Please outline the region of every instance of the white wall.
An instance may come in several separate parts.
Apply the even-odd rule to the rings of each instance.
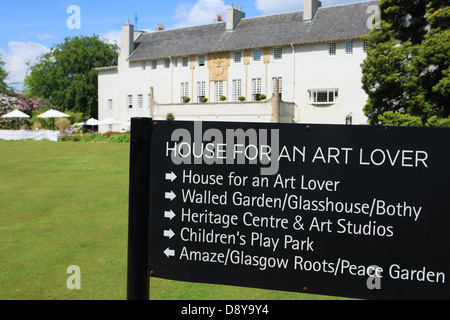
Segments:
[[[363,108],[367,100],[367,96],[362,88],[362,73],[360,65],[363,61],[365,57],[362,46],[362,41],[353,40],[354,47],[352,55],[346,55],[345,48],[345,41],[337,42],[336,56],[329,56],[329,43],[320,43],[296,47],[296,101],[299,106],[300,123],[314,123],[345,124],[346,116],[352,114],[353,119],[352,124],[367,124],[367,119],[363,113]],[[308,90],[313,89],[324,89],[327,88],[335,88],[339,89],[339,94],[338,103],[327,105],[318,105],[310,104]]]

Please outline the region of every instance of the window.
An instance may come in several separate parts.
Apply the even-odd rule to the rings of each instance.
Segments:
[[[272,93],[275,93],[275,82],[278,78],[278,93],[282,93],[282,77],[273,77],[272,80]]]
[[[108,99],[107,104],[108,111],[111,112],[113,111],[113,101],[112,99]]]
[[[198,58],[198,63],[199,67],[204,66],[205,66],[206,58],[206,56],[204,55],[200,55]]]
[[[363,44],[363,52],[366,53],[367,53],[367,50],[369,46],[369,43],[366,41],[364,41]]]
[[[156,70],[157,68],[157,60],[152,60],[152,70]]]
[[[252,95],[253,101],[259,101],[260,99],[262,85],[261,87],[261,78],[256,78],[252,79]]]
[[[188,97],[189,93],[189,83],[187,82],[182,82],[181,85],[181,100],[182,104],[184,102],[184,98],[187,97]]]
[[[253,51],[253,61],[256,62],[261,62],[262,52],[262,50],[261,49],[257,49]]]
[[[242,96],[242,80],[240,79],[234,79],[232,83],[232,91],[233,89],[232,96],[232,101],[239,101],[239,97]]]
[[[338,89],[316,89],[312,90],[309,90],[309,104],[334,104],[338,102]]]
[[[189,63],[189,57],[183,57],[182,60],[182,66],[183,68],[187,68]]]
[[[334,42],[332,43],[330,43],[329,46],[329,56],[336,56],[336,43]]]
[[[140,94],[138,96],[138,109],[142,109],[143,107],[143,96],[144,95]]]
[[[274,48],[274,59],[275,61],[279,61],[282,60],[282,48]]]
[[[205,81],[200,81],[198,82],[197,83],[197,92],[198,102],[202,102],[202,100],[206,95],[206,88]]]
[[[239,64],[242,62],[242,52],[235,52],[233,53],[234,59],[234,63]]]
[[[178,58],[174,58],[173,63],[173,67],[176,68],[178,67]]]
[[[170,67],[170,59],[165,59],[165,69],[169,69]]]
[[[214,84],[215,89],[214,90],[214,101],[216,102],[220,102],[221,100],[221,96],[223,96],[223,81],[215,81]]]
[[[127,102],[128,110],[131,110],[133,107],[133,99],[132,95],[128,95],[127,98]]]
[[[347,41],[346,44],[346,55],[352,55],[353,53],[353,41]]]

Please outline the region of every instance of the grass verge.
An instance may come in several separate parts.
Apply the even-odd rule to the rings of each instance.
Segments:
[[[22,299],[27,300],[115,300],[126,299],[126,287],[129,153],[129,143],[79,143],[71,142],[57,143],[46,141],[0,141],[0,247],[1,251],[0,268],[0,300]],[[156,300],[171,299],[184,300],[197,299],[260,300],[327,299],[328,297],[285,292],[193,283],[187,283],[152,278],[150,286],[150,298]],[[81,271],[81,290],[69,290],[65,284],[69,275],[66,271],[69,265],[78,265]]]

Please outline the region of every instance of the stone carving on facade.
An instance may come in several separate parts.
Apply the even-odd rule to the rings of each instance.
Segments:
[[[227,81],[228,79],[228,69],[230,65],[230,58],[228,53],[215,53],[217,54],[212,54],[208,56],[208,65],[210,72],[210,81]]]

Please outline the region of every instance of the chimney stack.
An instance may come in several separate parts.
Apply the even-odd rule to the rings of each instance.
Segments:
[[[222,22],[222,15],[218,14],[216,15],[216,19],[213,21],[217,23],[218,22]]]
[[[233,3],[231,3],[229,8],[226,13],[227,14],[226,21],[226,31],[230,31],[234,30],[237,25],[242,18],[245,18],[245,13],[241,11],[241,7],[237,5],[233,9]]]
[[[122,25],[121,43],[121,47],[120,54],[124,59],[128,58],[133,51],[134,49],[134,26],[129,24],[129,19],[127,19],[127,24],[123,26]]]
[[[318,8],[320,8],[322,5],[321,1],[317,0],[304,0],[303,20],[305,21],[309,21],[313,20],[315,14]]]
[[[155,31],[163,31],[164,29],[164,25],[162,24],[157,24],[157,29],[156,27]]]

